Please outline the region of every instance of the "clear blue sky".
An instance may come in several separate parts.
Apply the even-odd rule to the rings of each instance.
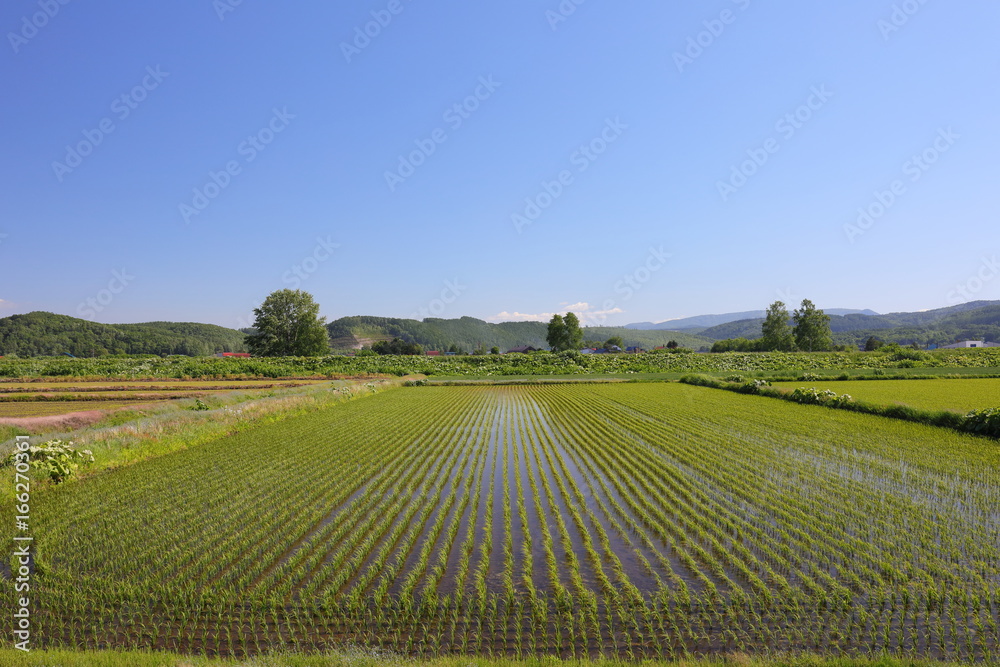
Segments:
[[[311,291],[329,319],[350,315],[477,317],[494,321],[574,309],[587,321],[614,324],[761,308],[781,297],[792,306],[806,296],[822,307],[871,308],[882,312],[936,308],[971,299],[1000,299],[998,220],[1000,4],[850,0],[837,3],[747,0],[691,3],[532,0],[510,3],[402,0],[278,3],[196,0],[156,3],[9,0],[0,8],[0,78],[3,82],[0,233],[0,316],[42,309],[106,322],[197,321],[240,327],[269,292],[289,286]]]

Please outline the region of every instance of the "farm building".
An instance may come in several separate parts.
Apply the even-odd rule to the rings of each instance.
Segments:
[[[985,348],[1000,347],[1000,344],[994,342],[982,341],[970,341],[961,341],[950,345],[942,346],[938,349],[954,349],[977,348]]]
[[[250,358],[252,354],[243,352],[222,352],[220,353],[216,353],[214,356],[218,358]]]
[[[528,345],[530,346],[521,346],[510,349],[507,353],[526,353],[539,351],[538,348]]]

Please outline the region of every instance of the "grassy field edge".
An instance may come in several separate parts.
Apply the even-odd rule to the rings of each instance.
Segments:
[[[807,389],[811,394],[799,396],[799,390],[791,391],[753,382],[723,381],[704,375],[697,374],[681,377],[681,383],[749,395],[756,395],[800,404],[817,405],[827,408],[848,411],[900,420],[949,429],[968,435],[982,436],[996,440],[1000,437],[1000,408],[989,408],[971,411],[966,415],[948,410],[932,410],[917,408],[906,405],[888,405],[856,400],[847,395],[824,395],[814,388]]]
[[[72,441],[78,450],[89,449],[94,453],[96,463],[82,468],[67,482],[71,484],[99,473],[194,447],[264,425],[305,415],[336,405],[400,387],[402,381],[384,379],[365,382],[357,381],[337,387],[313,385],[267,396],[244,397],[237,393],[229,400],[222,396],[209,401],[210,410],[198,411],[175,404],[160,412],[141,417],[128,414],[129,420],[117,423],[114,413],[106,421],[68,433],[49,433],[28,436],[33,443],[54,439]],[[14,437],[20,429],[10,429],[10,439],[0,445],[0,454],[6,455],[13,447]],[[7,503],[13,496],[13,485],[0,487],[0,501]],[[37,491],[43,490],[50,483],[39,478]]]

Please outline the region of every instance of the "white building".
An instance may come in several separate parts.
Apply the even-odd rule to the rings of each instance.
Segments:
[[[961,341],[954,344],[943,346],[938,349],[951,349],[974,348],[985,348],[1000,347],[1000,344],[986,341]]]

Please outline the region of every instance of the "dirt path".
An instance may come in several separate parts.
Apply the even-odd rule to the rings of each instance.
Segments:
[[[5,424],[22,428],[32,433],[41,433],[49,431],[74,430],[96,423],[109,412],[102,410],[88,410],[56,415],[29,417],[6,417],[0,418],[0,424]]]

